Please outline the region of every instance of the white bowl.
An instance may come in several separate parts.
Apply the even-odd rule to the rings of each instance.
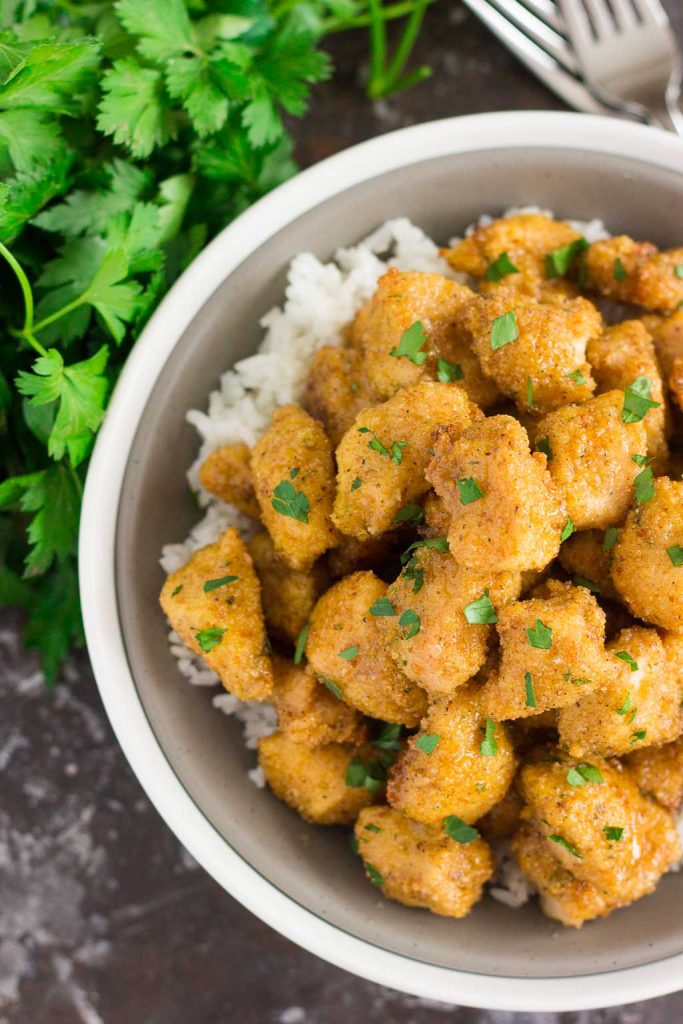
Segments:
[[[194,513],[184,498],[184,474],[197,441],[183,421],[185,408],[203,402],[219,373],[255,345],[258,318],[281,294],[283,268],[304,243],[326,258],[339,245],[352,243],[388,216],[408,215],[442,240],[483,212],[497,212],[514,203],[537,203],[565,216],[604,217],[610,227],[667,244],[680,243],[683,224],[683,142],[663,132],[614,120],[570,114],[528,112],[481,115],[429,123],[386,135],[341,153],[299,175],[248,210],[205,249],[170,291],[136,344],[118,384],[93,455],[85,491],[80,540],[80,584],[88,647],[104,704],[122,748],[152,802],[187,849],[226,890],[267,923],[308,950],[364,978],[423,997],[479,1007],[540,1011],[594,1008],[661,995],[679,989],[683,975],[683,922],[678,922],[683,876],[669,876],[655,895],[578,933],[559,930],[532,908],[514,912],[488,901],[462,922],[448,921],[382,901],[364,882],[356,865],[340,859],[343,840],[332,830],[309,830],[265,791],[257,791],[244,776],[245,756],[236,729],[210,709],[205,695],[183,685],[168,658],[165,626],[155,599],[162,578],[156,561],[162,541],[182,539]]]

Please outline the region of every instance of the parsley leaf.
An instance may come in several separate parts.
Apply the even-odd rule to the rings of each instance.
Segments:
[[[102,81],[103,96],[100,102],[97,124],[100,131],[113,137],[114,142],[127,146],[133,156],[140,158],[148,157],[153,150],[167,142],[173,129],[169,107],[163,93],[163,76],[159,70],[141,65],[132,58],[127,57],[115,62],[104,75]]]
[[[276,486],[273,492],[274,496],[271,501],[272,507],[281,515],[292,518],[301,523],[308,524],[309,504],[307,496],[301,491],[297,491],[290,480],[285,479]]]
[[[540,619],[536,619],[534,627],[527,628],[526,632],[528,641],[532,647],[540,649],[550,649],[552,646],[552,629],[544,624]]]
[[[397,614],[389,598],[385,596],[378,599],[369,609],[370,614],[376,617],[387,617],[394,616]]]
[[[305,651],[310,629],[310,622],[308,622],[301,630],[298,636],[294,656],[294,664],[297,665],[301,664]]]
[[[536,708],[537,704],[534,690],[532,673],[526,672],[524,678],[525,682],[526,694],[525,706],[531,708]]]
[[[421,350],[427,340],[424,333],[421,321],[417,321],[402,334],[398,345],[391,348],[389,354],[395,358],[402,357],[406,358],[417,366],[422,366],[428,357],[428,353]]]
[[[581,370],[578,369],[566,375],[575,385],[580,386],[584,385],[587,383],[586,379]]]
[[[432,754],[438,745],[441,736],[437,733],[422,733],[415,739],[415,747],[423,753],[428,756]]]
[[[380,887],[384,885],[384,878],[380,872],[371,864],[369,862],[365,862],[364,866],[370,880],[373,885]]]
[[[634,380],[632,384],[625,388],[622,412],[622,419],[624,423],[631,423],[640,422],[647,414],[650,409],[658,408],[661,403],[653,401],[649,397],[651,392],[652,382],[648,377],[642,376]]]
[[[26,513],[34,513],[26,531],[30,549],[25,561],[26,575],[31,576],[45,573],[52,565],[54,560],[63,561],[75,550],[78,527],[81,485],[73,470],[69,470],[62,462],[47,469],[20,476],[12,477],[0,483],[0,508],[15,507]]]
[[[348,764],[346,775],[346,785],[351,788],[365,788],[374,796],[385,788],[387,778],[386,769],[380,760],[365,762],[356,754]]]
[[[240,577],[233,575],[227,575],[222,577],[205,581],[203,585],[203,591],[207,593],[237,581]]]
[[[613,275],[615,280],[622,282],[628,279],[628,272],[624,266],[621,258],[617,256],[614,261],[613,266]]]
[[[443,383],[449,383],[458,380],[464,379],[464,373],[460,364],[453,364],[440,357],[437,362],[437,379]]]
[[[637,474],[632,483],[636,503],[640,505],[647,503],[654,498],[655,492],[653,471],[650,466],[646,466],[641,472]]]
[[[566,276],[573,264],[576,258],[589,247],[589,243],[585,238],[581,237],[564,246],[557,249],[546,255],[545,260],[546,279],[552,279]]]
[[[223,637],[227,630],[221,627],[212,627],[199,631],[195,633],[195,637],[199,646],[204,653],[209,653],[215,649],[221,642]]]
[[[624,831],[624,827],[609,826],[603,827],[603,833],[608,841],[613,842],[620,841],[623,837]]]
[[[519,330],[516,315],[514,311],[510,311],[494,319],[491,330],[491,348],[494,350],[501,348],[514,341],[519,337]]]
[[[420,632],[421,625],[420,618],[413,609],[408,609],[401,614],[399,621],[399,626],[404,627],[405,631],[401,637],[405,640],[411,639]]]
[[[553,459],[553,455],[548,437],[544,436],[536,442],[536,449],[546,455],[549,462]]]
[[[393,516],[393,522],[397,524],[409,523],[416,525],[423,521],[424,517],[424,513],[422,507],[416,503],[409,503]]]
[[[343,700],[343,691],[339,685],[331,679],[325,676],[319,675],[316,677],[338,700]]]
[[[467,505],[480,499],[484,496],[483,492],[477,483],[472,477],[467,478],[460,478],[456,479],[456,483],[459,493],[460,501],[462,505]]]
[[[352,661],[357,657],[359,653],[359,649],[358,645],[353,645],[340,651],[337,655],[342,659],[348,661]]]
[[[488,589],[484,591],[481,597],[469,603],[463,610],[465,617],[470,624],[492,624],[498,621],[495,609],[490,599]]]
[[[562,529],[560,537],[561,542],[565,541],[575,532],[575,527],[573,522],[570,517],[568,517]]]
[[[666,548],[672,566],[677,567],[683,565],[683,546],[677,545]]]
[[[547,838],[552,842],[560,846],[577,859],[582,860],[583,858],[579,853],[577,849],[564,838],[562,836],[555,834],[550,834]]]
[[[610,551],[618,539],[618,530],[614,527],[608,527],[605,531],[602,547],[604,551]]]
[[[505,277],[512,274],[519,273],[519,269],[515,266],[509,256],[508,252],[504,251],[489,265],[485,272],[486,279],[492,282],[497,283]]]
[[[478,839],[481,835],[475,827],[467,824],[460,818],[454,815],[445,817],[443,825],[445,834],[455,841],[462,845],[466,845]]]
[[[493,719],[487,717],[484,729],[485,737],[480,746],[480,753],[482,756],[493,757],[498,754],[499,748],[497,741],[495,739],[496,724]]]
[[[639,670],[639,666],[637,661],[626,651],[620,651],[615,653],[615,657],[623,661],[628,664],[632,672],[635,672]]]
[[[577,765],[570,767],[567,773],[567,780],[570,786],[577,788],[583,787],[588,783],[594,783],[601,784],[604,780],[602,774],[597,767],[589,763],[581,763]]]

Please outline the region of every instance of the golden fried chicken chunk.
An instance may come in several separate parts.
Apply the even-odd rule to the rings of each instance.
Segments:
[[[443,499],[433,492],[429,492],[423,503],[423,521],[418,528],[421,535],[427,538],[447,537],[451,519],[450,513]]]
[[[251,453],[249,447],[243,443],[225,445],[208,456],[199,469],[199,478],[203,487],[212,494],[224,501],[233,505],[252,518],[260,518],[260,509],[254,490],[250,466]]]
[[[679,738],[675,741],[661,746],[641,749],[627,756],[623,762],[632,775],[641,792],[655,800],[671,814],[678,814],[683,806],[683,739]]]
[[[654,483],[654,498],[635,506],[629,514],[612,550],[612,579],[621,598],[634,616],[672,631],[683,631],[683,482],[670,480],[666,477],[658,477]]]
[[[514,781],[501,801],[497,804],[483,817],[477,823],[478,830],[489,840],[509,838],[517,831],[520,825],[520,816],[523,805],[523,801],[517,785]]]
[[[581,762],[556,750],[544,750],[520,770],[520,788],[526,803],[522,818],[532,823],[559,864],[575,877],[595,887],[610,905],[610,909],[626,905],[652,891],[659,879],[681,855],[681,846],[672,817],[654,802],[641,795],[631,775],[617,763],[594,758],[591,762]]]
[[[528,295],[539,298],[549,293],[572,293],[573,287],[567,281],[549,277],[547,256],[582,239],[579,234],[569,223],[554,220],[540,213],[520,213],[479,225],[466,237],[449,249],[442,250],[442,254],[455,271],[468,274],[479,279],[481,291],[492,291],[501,286],[514,288]]]
[[[678,681],[674,672],[670,671],[664,646],[656,630],[637,626],[622,630],[606,647],[612,658],[612,668],[599,688],[585,696],[581,695],[576,703],[559,710],[558,721],[560,741],[574,757],[590,756],[613,757],[625,754],[635,748],[661,744],[677,739],[681,731],[680,697]]]
[[[568,405],[546,416],[539,425],[539,433],[547,438],[552,457],[548,462],[548,471],[564,499],[568,515],[577,529],[603,529],[622,522],[628,510],[633,494],[632,483],[639,470],[631,455],[645,454],[647,443],[644,422],[623,423],[624,392],[611,391],[578,405]]]
[[[294,569],[307,569],[325,551],[337,543],[338,537],[331,521],[331,516],[335,490],[334,463],[331,446],[320,423],[299,407],[290,405],[275,410],[270,427],[252,449],[251,468],[262,520],[273,540],[275,550],[287,565]]]
[[[167,577],[159,599],[172,627],[189,649],[202,657],[207,666],[217,673],[226,689],[244,700],[266,700],[271,693],[273,679],[270,659],[266,653],[266,635],[260,597],[260,587],[251,558],[237,530],[229,527],[218,541],[195,552],[186,564]]]
[[[261,586],[262,603],[267,626],[273,634],[287,639],[295,643],[308,618],[316,601],[325,588],[327,581],[325,569],[318,563],[305,570],[290,569],[277,554],[270,534],[266,531],[261,531],[248,540],[247,546],[252,558]]]
[[[678,248],[660,252],[652,243],[638,242],[625,235],[610,238],[593,243],[585,253],[583,262],[587,286],[611,298],[641,306],[649,310],[667,312],[674,312],[683,300],[683,274],[679,275],[678,267],[683,265],[683,249]]]
[[[653,471],[659,474],[666,471],[668,456],[667,434],[668,430],[663,380],[653,340],[643,324],[635,319],[614,325],[606,329],[602,335],[588,343],[587,355],[598,389],[598,393],[625,390],[644,377],[648,383],[649,397],[651,401],[659,403],[658,407],[649,408],[643,420],[647,438],[647,447],[641,451],[653,457]]]
[[[283,732],[276,732],[258,741],[259,764],[273,793],[296,811],[304,820],[320,825],[352,825],[362,809],[373,802],[373,796],[366,787],[347,786],[346,777],[349,764],[359,749],[351,744],[334,743],[317,747],[295,742]]]
[[[521,578],[518,572],[496,573],[481,573],[459,566],[447,551],[442,539],[438,549],[420,544],[413,549],[400,577],[386,592],[396,615],[382,618],[389,650],[402,671],[427,691],[430,696],[447,696],[473,676],[485,662],[493,628],[491,624],[468,621],[464,609],[487,592],[494,608],[517,598],[521,588]]]
[[[493,859],[489,846],[481,839],[461,844],[440,829],[415,822],[389,807],[376,806],[363,809],[356,822],[355,833],[359,852],[371,881],[378,886],[386,897],[406,905],[425,908],[436,914],[457,918],[465,917],[481,897],[484,885],[493,872]]]
[[[303,404],[307,411],[323,424],[326,433],[335,449],[360,412],[379,401],[368,385],[362,354],[355,349],[330,346],[323,346],[315,352],[308,372]]]
[[[280,731],[295,743],[313,747],[323,746],[330,743],[352,743],[357,745],[365,741],[367,731],[360,715],[356,710],[338,699],[331,691],[317,680],[310,670],[279,656],[273,656],[274,681],[272,701],[277,712]]]
[[[585,298],[567,299],[561,302],[538,302],[511,288],[500,287],[492,294],[476,296],[463,309],[459,317],[472,338],[472,346],[480,361],[484,374],[493,379],[502,392],[514,400],[522,412],[547,413],[570,402],[579,403],[588,399],[595,388],[586,356],[586,348],[589,341],[602,331],[602,320],[596,308]]]
[[[501,646],[500,668],[491,674],[482,691],[484,712],[499,720],[521,718],[574,703],[578,695],[588,693],[601,684],[609,664],[604,648],[605,615],[587,588],[550,580],[544,586],[545,595],[505,605],[498,613],[497,629]]]
[[[447,429],[438,432],[434,442],[434,456],[427,469],[427,478],[452,515],[448,537],[451,553],[458,563],[479,571],[499,571],[541,569],[555,557],[560,547],[560,534],[567,515],[564,504],[548,472],[546,456],[541,452],[530,453],[528,438],[524,429],[514,418],[507,416],[492,416],[467,428],[460,433]]]
[[[653,322],[645,324],[651,332],[657,356],[671,395],[680,410],[683,411],[683,310],[680,310],[665,318],[647,318]]]
[[[450,424],[455,434],[483,415],[458,385],[424,382],[403,390],[384,403],[362,413],[344,437],[337,450],[338,475],[333,520],[341,532],[363,539],[389,531],[402,521],[405,508],[429,490],[424,474],[430,457],[433,433],[441,424]]]
[[[487,717],[483,709],[478,686],[472,684],[458,688],[452,697],[436,699],[430,704],[428,713],[421,723],[419,732],[408,740],[407,747],[390,769],[387,797],[390,805],[414,820],[433,825],[439,824],[447,817],[455,816],[467,823],[474,822],[491,810],[505,795],[513,779],[517,763],[509,731],[506,726]]]
[[[347,703],[364,713],[387,722],[400,723],[411,727],[418,724],[426,708],[426,693],[401,671],[386,649],[381,617],[392,613],[387,610],[386,586],[373,572],[356,572],[339,581],[320,598],[311,615],[306,654],[313,672]]]
[[[611,579],[611,548],[616,540],[617,533],[615,527],[605,531],[594,529],[574,533],[562,544],[559,555],[560,564],[571,576],[590,581],[595,584],[603,597],[617,599],[617,594]]]

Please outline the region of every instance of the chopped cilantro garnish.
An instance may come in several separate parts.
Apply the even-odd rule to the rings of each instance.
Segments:
[[[560,538],[561,542],[566,541],[574,532],[575,528],[572,519],[568,517],[562,529]]]
[[[234,582],[240,578],[234,575],[227,575],[227,576],[205,581],[203,587],[204,592],[209,592]]]
[[[376,617],[382,617],[395,616],[397,613],[388,597],[384,596],[375,601],[369,609],[370,614]]]
[[[408,581],[413,582],[413,592],[418,593],[424,584],[424,569],[419,564],[415,555],[406,565],[402,576]]]
[[[553,459],[553,455],[548,436],[544,436],[536,442],[536,449],[546,455],[549,462]]]
[[[613,275],[615,280],[620,281],[624,281],[629,277],[628,272],[624,266],[621,258],[617,256],[614,261],[613,266]]]
[[[575,385],[580,386],[585,385],[587,382],[585,377],[580,369],[578,369],[566,375]]]
[[[550,649],[552,646],[552,629],[544,624],[540,619],[536,619],[534,627],[527,628],[526,632],[528,641],[531,646],[538,649]]]
[[[531,708],[536,708],[537,704],[534,690],[532,673],[526,672],[524,679],[525,681],[526,695],[525,706]]]
[[[427,339],[424,333],[421,321],[416,321],[402,334],[398,346],[390,348],[390,355],[396,358],[402,357],[406,358],[417,366],[422,366],[428,357],[428,353],[421,350]]]
[[[290,517],[299,522],[308,524],[309,504],[307,496],[301,491],[297,491],[289,480],[283,480],[273,491],[274,496],[271,503],[276,512],[284,516]]]
[[[211,628],[196,632],[195,637],[201,649],[204,653],[209,653],[215,649],[221,642],[223,637],[227,630],[226,628],[218,627],[209,627]]]
[[[343,699],[343,692],[339,685],[329,678],[322,675],[318,675],[317,678],[334,696],[341,700]]]
[[[364,826],[365,830],[375,833],[381,833],[382,829],[372,823],[370,823]]]
[[[555,834],[551,834],[546,838],[565,849],[568,852],[577,859],[583,859],[575,847],[564,838],[562,836]]]
[[[618,537],[618,530],[614,527],[608,527],[605,532],[602,546],[604,551],[609,551],[614,545]]]
[[[443,383],[449,383],[464,378],[464,373],[460,364],[453,364],[442,358],[439,358],[437,364],[437,379]]]
[[[666,549],[671,563],[675,567],[680,567],[683,563],[683,547],[679,545],[675,545]]]
[[[471,476],[466,478],[460,478],[456,479],[456,483],[459,493],[460,501],[462,505],[467,505],[476,501],[483,497],[483,492],[475,480]]]
[[[301,663],[305,650],[310,628],[310,623],[307,623],[301,630],[298,636],[295,650],[294,659],[295,666]]]
[[[366,862],[364,866],[370,880],[373,885],[380,887],[384,885],[384,879],[380,872],[370,863]]]
[[[357,856],[360,856],[358,841],[354,833],[352,833],[349,838],[349,846],[353,854]]]
[[[632,483],[635,494],[635,500],[637,504],[641,505],[646,503],[653,499],[655,494],[654,479],[652,468],[647,466],[637,474]]]
[[[361,486],[362,482],[360,478],[356,477],[353,481],[351,485],[350,489],[352,492],[359,488]]]
[[[364,788],[374,795],[378,793],[385,787],[387,778],[386,769],[380,760],[365,762],[357,754],[349,762],[346,773],[346,785],[351,788]]]
[[[595,594],[601,594],[601,589],[597,583],[581,575],[575,575],[571,581],[574,586],[586,588]]]
[[[357,657],[359,653],[359,649],[358,645],[353,645],[346,648],[339,652],[338,656],[342,659],[348,661],[352,661]]]
[[[519,269],[512,262],[507,251],[504,251],[489,265],[485,272],[486,279],[492,282],[497,283],[505,277],[512,274],[519,273]]]
[[[678,279],[683,279],[683,264],[674,264],[674,274]]]
[[[437,733],[423,733],[415,739],[415,747],[426,755],[431,755],[436,748],[440,739],[440,735]]]
[[[469,624],[492,624],[498,621],[495,609],[490,599],[488,589],[486,589],[480,598],[474,600],[464,607],[463,612]]]
[[[545,260],[545,266],[546,278],[551,279],[566,276],[577,256],[589,247],[586,239],[582,237],[564,246],[557,249],[546,255]]]
[[[603,828],[603,832],[607,840],[613,842],[619,841],[623,838],[624,831],[623,827],[607,826]]]
[[[454,815],[444,818],[444,833],[461,845],[466,845],[478,839],[481,835],[476,828],[467,824],[460,818]]]
[[[499,349],[516,340],[519,336],[519,329],[515,312],[510,311],[494,319],[491,330],[491,348],[495,350]]]
[[[408,442],[400,440],[393,441],[391,445],[391,451],[388,450],[384,444],[380,441],[375,432],[366,427],[360,427],[357,432],[364,433],[368,433],[372,435],[371,439],[368,443],[368,449],[376,452],[382,456],[387,457],[397,464],[401,464],[403,456],[403,448],[407,446]]]
[[[290,470],[290,479],[295,479],[298,475],[300,472],[300,467],[295,467]]]
[[[420,619],[416,612],[412,609],[408,609],[401,614],[399,621],[399,626],[404,627],[403,639],[406,640],[410,639],[417,635],[420,631],[421,626]]]
[[[628,664],[632,672],[638,671],[639,667],[638,663],[628,652],[624,651],[617,652],[614,656]]]
[[[597,767],[589,763],[581,763],[577,765],[569,768],[566,778],[570,786],[577,788],[585,786],[588,783],[595,783],[599,784],[605,782],[602,774]]]
[[[480,753],[482,756],[493,757],[497,755],[499,749],[497,741],[495,739],[496,724],[494,720],[487,716],[484,731],[485,737],[480,746]]]
[[[385,723],[378,737],[372,741],[373,746],[385,751],[398,752],[401,747],[401,741],[402,725],[391,723]]]
[[[646,455],[638,454],[631,455],[631,459],[634,463],[640,467],[647,466],[653,461],[651,457]]]
[[[183,588],[183,584],[178,584],[174,589],[171,594],[171,598],[175,597],[181,592]]]
[[[616,713],[621,716],[626,716],[631,709],[632,705],[632,698],[630,693],[627,693],[625,698],[621,707],[615,709]]]
[[[410,502],[395,514],[392,521],[397,524],[408,523],[416,525],[423,521],[424,517],[424,513],[422,508],[418,503]]]
[[[635,745],[637,742],[642,741],[646,738],[647,734],[647,729],[641,729],[643,730],[638,730],[633,733],[630,740],[630,745]]]
[[[647,414],[650,409],[658,408],[661,403],[651,400],[650,395],[653,382],[647,376],[642,376],[635,379],[632,384],[624,388],[624,398],[622,410],[622,422],[627,423],[640,422]]]
[[[449,549],[448,542],[446,537],[436,537],[434,538],[427,538],[413,542],[401,555],[400,560],[403,565],[412,560],[414,552],[418,549],[423,547],[433,549],[445,554]]]

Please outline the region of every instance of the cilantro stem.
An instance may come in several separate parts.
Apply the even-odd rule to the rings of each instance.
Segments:
[[[432,69],[423,66],[404,76],[403,71],[415,45],[428,6],[434,0],[413,0],[408,5],[400,5],[405,8],[404,13],[409,15],[393,55],[387,63],[386,25],[388,10],[395,12],[398,5],[385,9],[382,5],[382,0],[369,0],[370,56],[370,69],[366,91],[369,98],[378,99],[406,89],[430,76]]]
[[[387,70],[386,77],[390,86],[399,83],[401,74],[416,42],[428,4],[428,0],[419,0],[410,15],[402,36]],[[427,70],[422,68],[418,71]]]
[[[323,32],[329,34],[368,27],[371,22],[371,14],[364,14],[346,19],[342,18],[329,18],[321,23]],[[411,14],[415,7],[415,0],[401,0],[403,1],[382,7],[382,17],[385,22],[404,17]],[[438,0],[425,0],[427,7]]]
[[[85,303],[86,302],[87,291],[78,296],[78,297],[34,325],[33,330],[37,332],[43,329]]]
[[[370,16],[370,42],[371,46],[370,61],[370,72],[367,90],[369,98],[378,98],[384,94],[384,70],[386,59],[386,28],[382,13],[382,0],[369,0]]]
[[[33,296],[30,283],[21,265],[11,252],[4,244],[0,242],[0,253],[14,272],[22,292],[24,303],[24,325],[21,331],[17,333],[23,338],[42,356],[47,356],[47,351],[34,336],[35,329],[33,324],[34,308]]]

